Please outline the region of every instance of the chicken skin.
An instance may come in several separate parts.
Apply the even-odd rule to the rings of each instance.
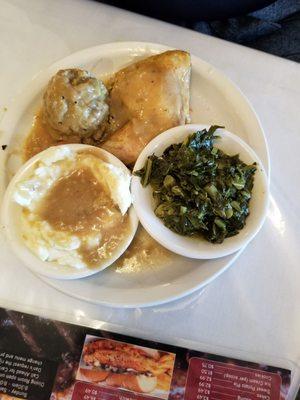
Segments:
[[[189,52],[174,50],[155,55],[135,63],[121,70],[114,75],[110,83],[110,91],[109,102],[110,110],[109,123],[106,134],[106,139],[101,147],[115,155],[126,164],[133,164],[147,143],[160,133],[175,126],[189,122],[189,91],[191,64]]]

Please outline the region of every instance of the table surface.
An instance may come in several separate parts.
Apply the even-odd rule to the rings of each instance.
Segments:
[[[266,222],[255,241],[250,244],[231,268],[207,287],[204,291],[166,305],[144,309],[117,309],[85,303],[67,296],[49,287],[25,269],[20,272],[5,266],[5,254],[0,255],[1,274],[0,283],[0,305],[79,323],[89,320],[98,327],[96,320],[102,320],[125,326],[127,331],[137,329],[143,332],[144,336],[171,342],[177,337],[213,346],[221,346],[288,359],[298,364],[300,360],[300,313],[299,222],[299,197],[300,99],[300,69],[298,64],[162,22],[88,0],[0,0],[0,56],[1,64],[0,87],[0,108],[7,106],[12,98],[16,96],[34,75],[53,62],[80,49],[114,41],[150,41],[186,49],[220,69],[236,83],[251,101],[259,116],[266,133],[270,149],[271,161],[271,201]]]

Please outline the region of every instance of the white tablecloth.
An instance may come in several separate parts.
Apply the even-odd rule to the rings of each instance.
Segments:
[[[104,320],[142,331],[145,336],[170,342],[175,337],[289,359],[296,363],[300,360],[300,289],[299,210],[300,88],[300,68],[298,64],[168,24],[88,0],[0,0],[0,108],[5,107],[37,72],[57,60],[80,49],[108,42],[133,40],[157,42],[188,50],[220,69],[236,82],[252,103],[261,120],[269,142],[271,157],[271,202],[266,223],[256,239],[247,248],[231,268],[206,288],[203,292],[163,306],[145,309],[113,309],[86,303],[69,297],[49,287],[25,269],[17,270],[5,266],[5,254],[0,254],[0,305],[37,313],[54,318],[82,322],[86,319]]]

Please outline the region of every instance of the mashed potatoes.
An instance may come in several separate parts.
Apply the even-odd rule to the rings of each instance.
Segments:
[[[21,222],[22,236],[28,248],[44,261],[54,261],[62,265],[66,265],[77,268],[95,267],[111,256],[122,243],[129,230],[129,222],[127,211],[131,204],[130,186],[130,175],[125,173],[122,169],[104,161],[91,151],[74,152],[68,145],[49,149],[46,155],[36,164],[23,181],[18,182],[13,196],[15,201],[22,207]]]

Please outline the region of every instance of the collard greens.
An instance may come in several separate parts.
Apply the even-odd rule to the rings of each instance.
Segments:
[[[168,147],[160,157],[153,155],[149,156],[144,167],[135,173],[140,177],[143,186],[151,185],[156,203],[155,213],[169,229],[179,234],[189,236],[202,236],[207,240],[214,243],[222,243],[225,238],[235,235],[245,226],[246,219],[249,214],[249,206],[256,168],[255,164],[247,165],[240,160],[238,155],[230,156],[215,147],[214,142],[219,139],[214,133],[220,126],[211,126],[209,130],[198,131],[189,136],[183,143],[175,144]]]

